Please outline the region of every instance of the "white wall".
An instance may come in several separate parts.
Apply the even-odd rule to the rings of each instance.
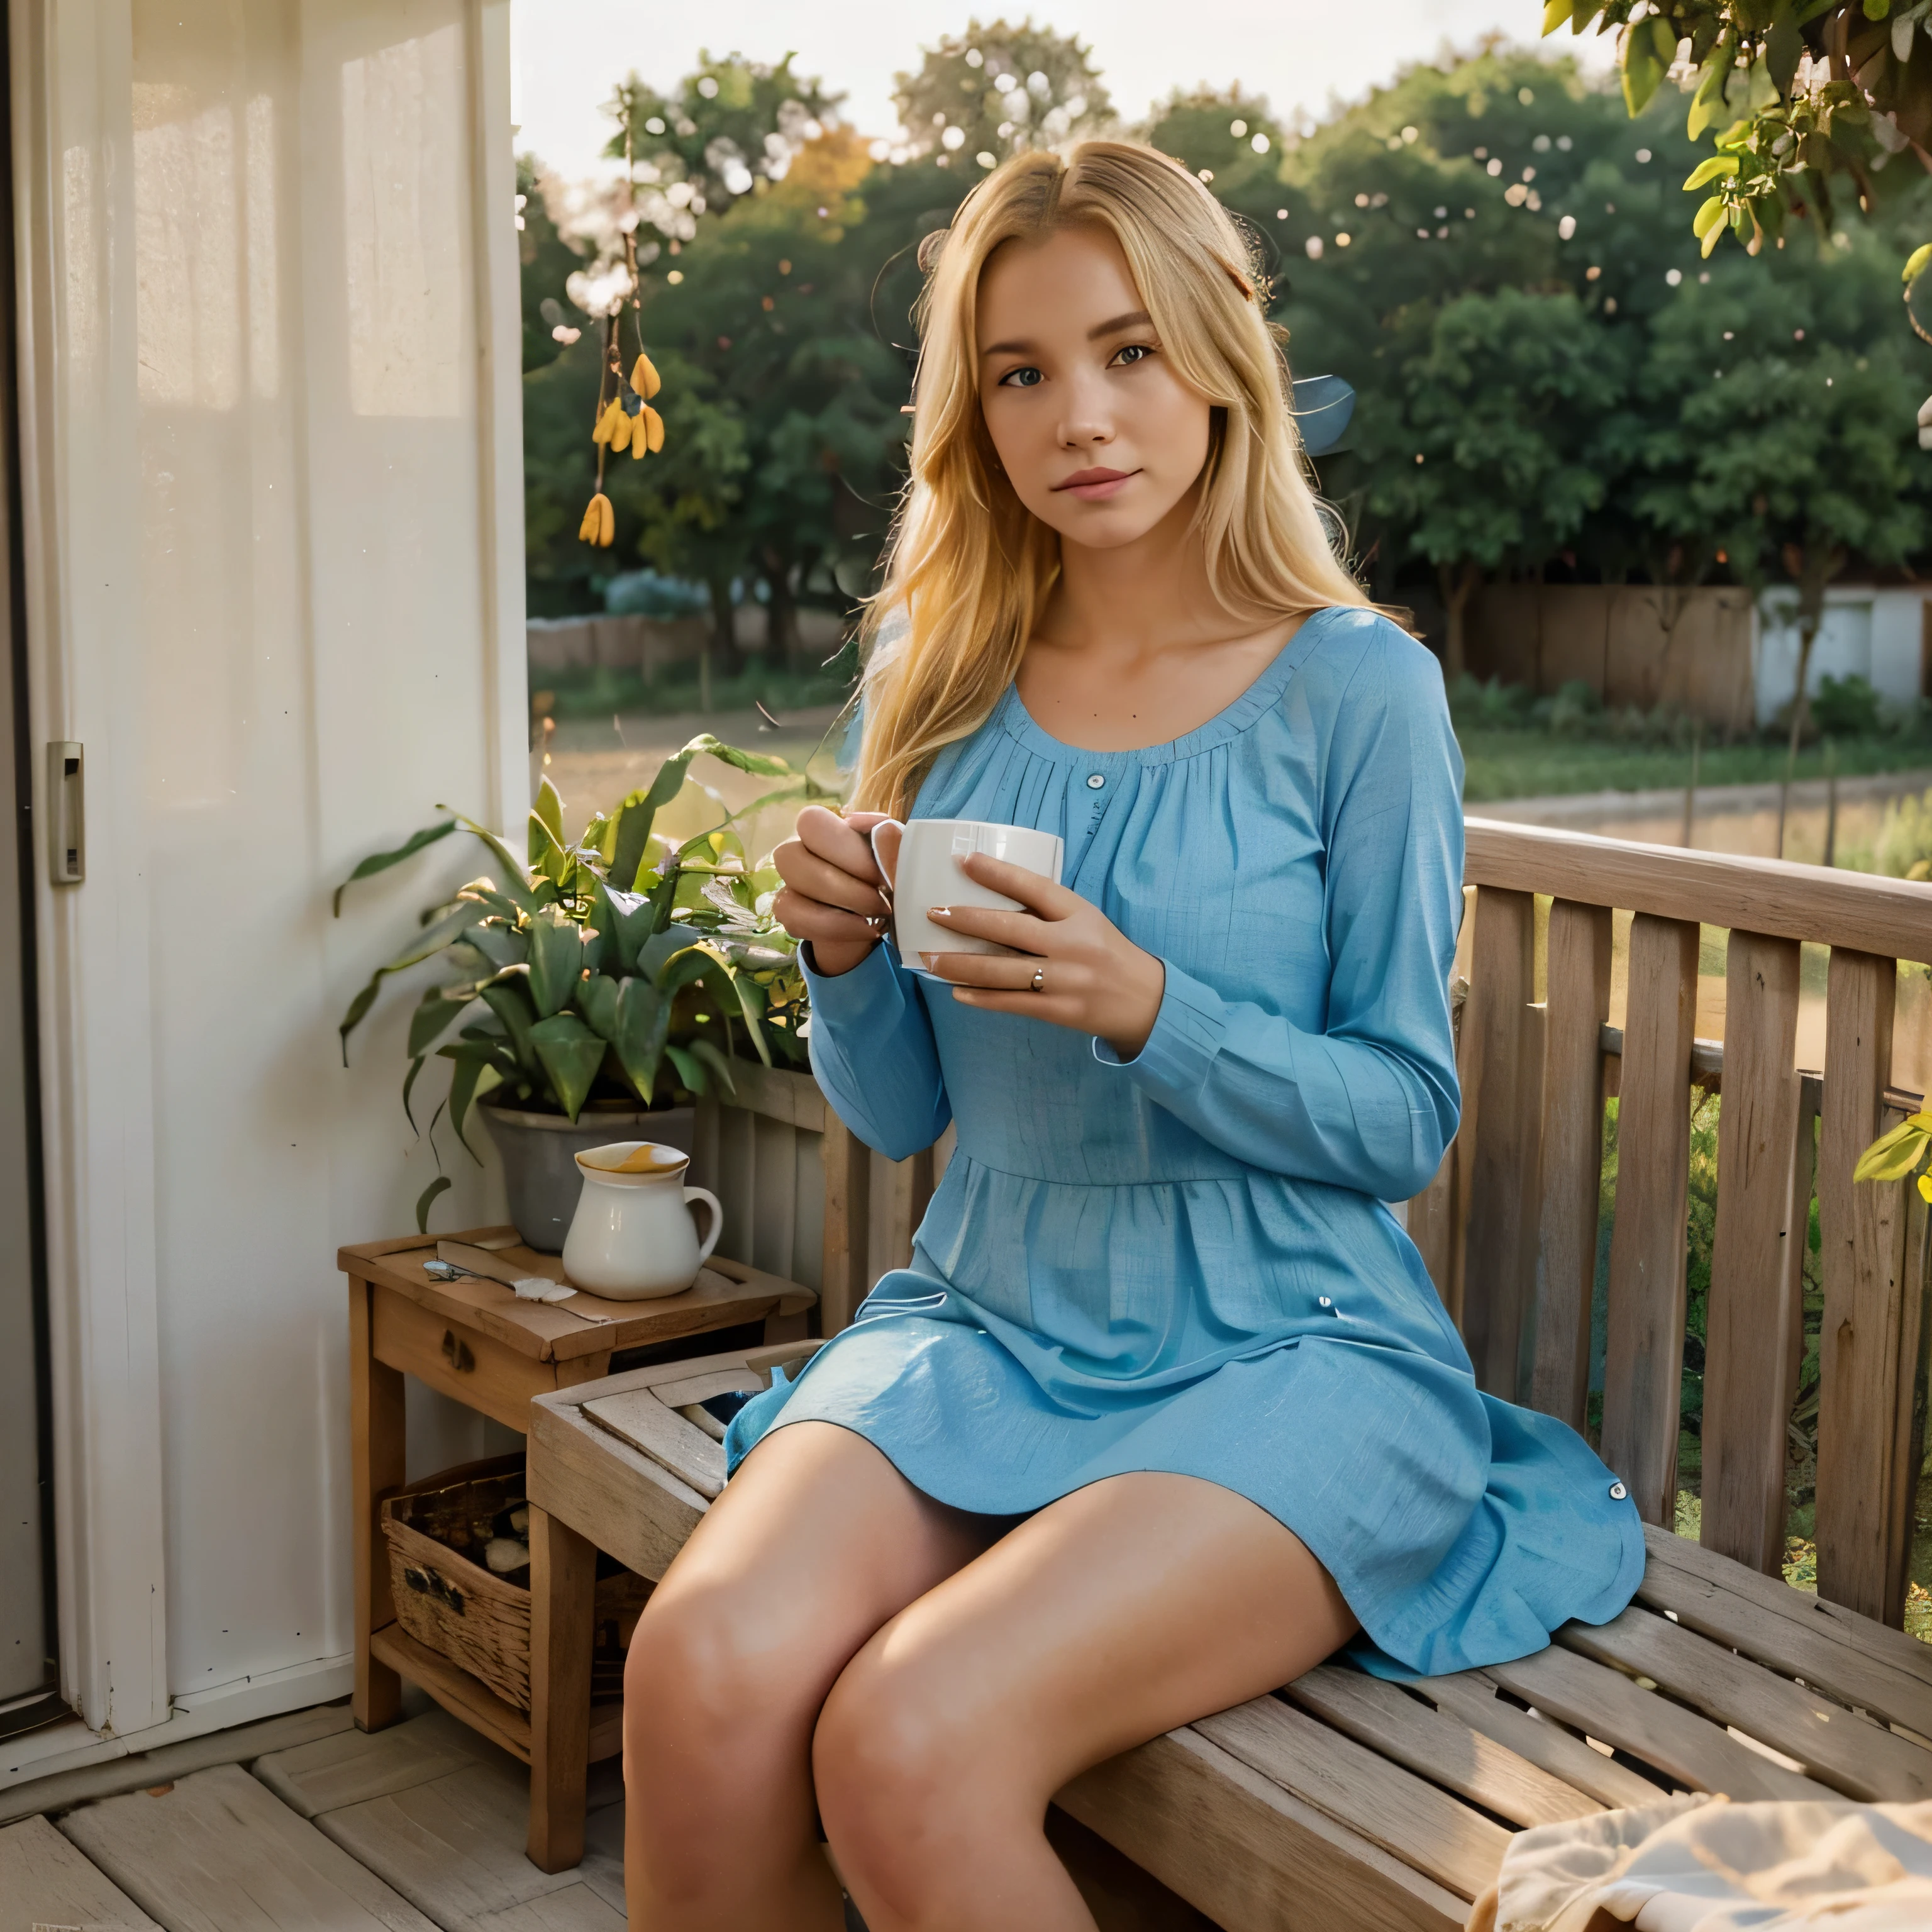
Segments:
[[[1824,676],[1863,676],[1888,701],[1908,706],[1920,696],[1925,591],[1918,587],[1848,584],[1828,588],[1824,617],[1808,670],[1808,688],[1815,697]],[[1761,598],[1756,664],[1756,716],[1760,726],[1768,724],[1792,697],[1799,652],[1795,593],[1788,589],[1768,591]]]
[[[43,0],[14,10],[34,737],[83,740],[90,771],[88,883],[41,892],[64,1672],[89,1723],[124,1738],[166,1721],[199,1727],[334,1693],[350,1643],[345,1292],[333,1261],[338,1244],[405,1231],[432,1168],[398,1103],[407,996],[380,1007],[343,1070],[334,1024],[356,987],[441,886],[480,870],[475,848],[437,847],[428,862],[363,886],[338,923],[328,896],[356,861],[454,805],[486,820],[520,822],[526,791],[518,347],[506,0]],[[494,1216],[494,1180],[451,1147],[446,1226]],[[421,1409],[427,1456],[479,1453],[476,1428]]]

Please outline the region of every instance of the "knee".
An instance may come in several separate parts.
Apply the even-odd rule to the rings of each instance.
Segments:
[[[912,1912],[921,1896],[954,1879],[955,1852],[970,1845],[986,1799],[1026,1805],[1024,1782],[1006,1764],[998,1725],[979,1707],[969,1688],[924,1658],[889,1661],[870,1647],[848,1665],[825,1702],[813,1736],[813,1770],[821,1817],[842,1872],[871,1896]]]
[[[734,1775],[733,1768],[765,1738],[775,1744],[788,1725],[803,1736],[810,1723],[810,1712],[790,1708],[797,1702],[796,1672],[788,1672],[784,1649],[751,1592],[700,1588],[664,1592],[652,1597],[640,1619],[626,1660],[623,1724],[626,1777],[661,1786],[669,1782],[696,1792]]]

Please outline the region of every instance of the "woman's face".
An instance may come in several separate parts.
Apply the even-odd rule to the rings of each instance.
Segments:
[[[1189,497],[1207,462],[1210,430],[1210,404],[1181,379],[1162,348],[1118,243],[1105,230],[1070,227],[1037,241],[1009,242],[994,251],[981,274],[976,310],[983,416],[1003,471],[1025,508],[1069,541],[1097,548],[1114,548],[1139,539]]]

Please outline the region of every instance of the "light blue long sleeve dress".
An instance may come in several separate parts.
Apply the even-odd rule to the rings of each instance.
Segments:
[[[1461,904],[1461,765],[1436,660],[1389,621],[1368,610],[1336,607],[1310,616],[1251,688],[1210,722],[1166,745],[1118,753],[1078,750],[1046,733],[1011,688],[980,730],[942,754],[920,791],[914,815],[1017,823],[1063,836],[1065,881],[1165,964],[1166,990],[1151,1036],[1132,1060],[1060,1026],[964,1007],[880,947],[845,975],[810,974],[813,1069],[838,1114],[871,1147],[902,1158],[957,1124],[957,1148],[918,1232],[911,1268],[890,1273],[795,1382],[754,1399],[730,1432],[734,1468],[766,1432],[807,1419],[838,1423],[869,1440],[921,1491],[961,1509],[1002,1515],[1035,1510],[1089,1483],[1130,1471],[1184,1472],[1238,1492],[1294,1532],[1331,1574],[1363,1628],[1353,1653],[1381,1675],[1443,1672],[1528,1654],[1568,1618],[1602,1622],[1624,1609],[1642,1575],[1644,1544],[1635,1505],[1583,1440],[1562,1423],[1484,1395],[1415,1249],[1388,1207],[1427,1184],[1454,1132],[1460,1108],[1447,988]]]

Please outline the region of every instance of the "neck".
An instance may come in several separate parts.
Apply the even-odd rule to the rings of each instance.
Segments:
[[[1079,650],[1096,646],[1130,658],[1226,634],[1230,616],[1212,596],[1202,539],[1192,525],[1196,496],[1191,491],[1160,522],[1132,543],[1096,549],[1062,538],[1060,568],[1036,634],[1058,648]]]

